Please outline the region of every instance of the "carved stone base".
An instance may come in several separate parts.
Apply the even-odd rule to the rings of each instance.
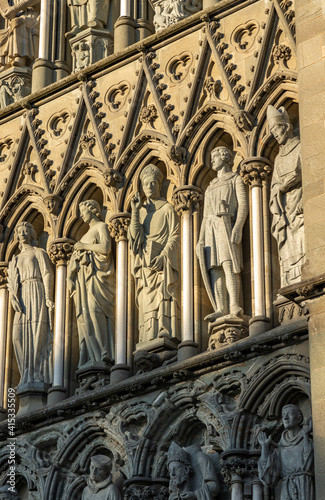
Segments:
[[[80,32],[80,33],[69,40],[71,48],[73,60],[73,72],[81,70],[96,62],[101,60],[113,53],[113,37],[109,31],[107,30],[89,28]]]
[[[152,352],[159,353],[168,350],[175,350],[180,342],[179,339],[175,338],[162,337],[158,338],[148,341],[144,342],[140,342],[136,344],[136,351],[143,350],[148,352]]]
[[[271,325],[270,320],[270,318],[260,315],[262,316],[256,316],[252,318],[249,322],[249,336],[252,337],[263,333],[269,330]]]
[[[32,77],[32,70],[28,68],[13,67],[4,71],[0,72],[0,110],[11,104],[20,100],[25,97],[31,93]]]
[[[57,403],[65,399],[66,398],[67,388],[60,386],[54,386],[49,389],[48,394],[48,405],[52,405]]]
[[[124,484],[124,494],[123,498],[142,500],[148,500],[149,498],[152,500],[168,500],[169,496],[169,492],[168,487],[169,482],[168,479],[160,478],[156,478],[152,479],[143,477],[133,477],[133,478],[126,480]]]
[[[178,356],[177,360],[179,361],[183,361],[192,357],[198,354],[198,345],[196,342],[192,341],[184,341],[179,344],[178,349]]]
[[[80,387],[76,389],[76,395],[84,394],[85,393],[107,385],[110,383],[110,374],[111,366],[103,362],[98,362],[90,365],[82,367],[76,371],[76,376]]]
[[[29,383],[18,386],[16,393],[19,398],[19,409],[17,413],[19,417],[26,415],[34,411],[40,410],[47,405],[47,395],[50,385],[42,382],[35,382],[33,383]]]
[[[293,301],[288,299],[281,295],[278,295],[277,299],[273,303],[277,308],[279,312],[279,321],[281,324],[285,324],[300,320],[302,316],[306,313],[303,303],[304,299],[303,298]]]
[[[130,366],[123,364],[116,364],[111,368],[110,375],[110,384],[118,383],[119,382],[126,379],[130,376]]]
[[[225,346],[233,343],[239,340],[248,336],[248,324],[247,319],[238,318],[238,317],[225,316],[220,318],[219,318],[209,324],[208,328],[208,332],[210,336],[208,348],[209,351],[218,349]]]

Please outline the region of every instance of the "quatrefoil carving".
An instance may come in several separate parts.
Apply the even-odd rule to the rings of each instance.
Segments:
[[[125,104],[127,99],[130,92],[131,86],[127,81],[122,81],[117,84],[109,88],[106,94],[105,100],[109,108],[112,112],[116,112],[120,110]]]
[[[182,52],[182,53],[174,57],[167,63],[166,68],[166,72],[170,79],[174,83],[178,83],[185,79],[187,75],[192,64],[193,58],[192,54],[189,52]]]
[[[57,139],[61,137],[65,134],[66,131],[71,118],[71,114],[70,113],[67,109],[63,109],[57,113],[53,114],[48,123],[48,130],[50,134],[53,139]]]
[[[237,51],[242,53],[247,52],[252,48],[255,42],[257,35],[259,31],[259,24],[257,20],[252,19],[243,24],[237,26],[235,30],[232,32],[231,39],[232,44],[234,45]]]

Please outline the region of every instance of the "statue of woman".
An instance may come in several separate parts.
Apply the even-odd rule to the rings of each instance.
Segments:
[[[51,310],[55,307],[52,300],[54,291],[52,265],[46,252],[42,249],[38,248],[38,244],[33,226],[28,222],[21,222],[16,226],[15,235],[19,244],[20,254],[13,257],[8,266],[8,288],[10,293],[12,306],[15,312],[13,327],[13,343],[19,370],[21,376],[20,385],[37,382],[51,383],[52,375],[52,368],[51,364],[53,336],[51,330]]]
[[[99,204],[94,200],[89,200],[79,204],[80,214],[84,222],[89,224],[89,231],[74,245],[74,251],[68,266],[68,284],[71,294],[74,298],[80,347],[79,369],[86,364],[92,364],[96,362],[112,363],[113,357],[114,322],[115,300],[115,272],[111,248],[111,240],[108,227],[102,220]]]
[[[282,479],[281,494],[280,500],[315,500],[314,481],[313,450],[313,442],[310,436],[311,430],[311,421],[303,427],[303,415],[300,409],[294,404],[287,404],[282,409],[282,420],[284,428],[280,441],[275,449],[270,449],[271,441],[271,436],[267,437],[264,431],[258,434],[258,440],[261,446],[261,455],[258,465],[258,471],[260,480],[267,486],[275,486],[279,480]]]
[[[137,302],[139,309],[139,342],[146,342],[159,337],[166,337],[171,338],[176,336],[179,308],[177,300],[179,241],[179,227],[178,218],[173,206],[160,196],[160,192],[163,175],[156,165],[149,164],[142,172],[140,178],[144,193],[147,199],[143,206],[140,199],[140,194],[136,193],[131,202],[132,209],[131,222],[128,235],[133,259],[133,274],[135,279],[137,295]]]

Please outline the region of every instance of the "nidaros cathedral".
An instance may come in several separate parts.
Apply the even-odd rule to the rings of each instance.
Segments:
[[[0,0],[0,500],[325,500],[325,3],[319,0],[22,0]]]

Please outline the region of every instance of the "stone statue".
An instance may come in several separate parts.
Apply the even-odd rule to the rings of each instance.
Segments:
[[[80,349],[79,369],[85,365],[90,365],[96,362],[112,363],[113,357],[114,323],[115,309],[115,271],[111,248],[111,240],[108,227],[102,220],[99,204],[93,199],[80,203],[79,207],[81,216],[84,222],[89,224],[89,229],[83,237],[75,244],[73,253],[68,266],[68,286],[75,303]]]
[[[10,66],[19,67],[29,66],[38,56],[39,23],[40,5],[40,0],[15,0],[13,5],[3,9],[3,2],[1,3],[0,10],[1,15],[10,22],[6,29],[0,31],[0,68],[6,68]]]
[[[128,233],[133,259],[132,271],[135,279],[137,298],[137,304],[139,308],[139,342],[149,341],[159,337],[175,337],[177,329],[179,310],[177,299],[177,289],[179,274],[178,268],[179,246],[179,226],[178,217],[172,205],[160,196],[160,192],[163,176],[160,170],[154,165],[150,164],[142,172],[140,177],[144,193],[147,199],[145,203],[141,204],[140,195],[137,191],[131,202],[132,210],[131,222]]]
[[[54,280],[52,265],[46,252],[38,246],[36,234],[32,225],[28,222],[20,222],[15,229],[15,235],[19,244],[20,254],[13,257],[8,266],[8,288],[10,293],[12,306],[15,312],[13,327],[13,344],[19,370],[21,376],[20,385],[37,382],[52,383],[52,348],[53,338],[51,326],[51,313],[54,306],[53,300]]]
[[[193,445],[187,448],[182,448],[173,441],[169,448],[167,459],[167,465],[170,477],[169,489],[170,493],[169,500],[215,500],[220,490],[216,471],[212,462],[208,456],[204,453],[198,445]]]
[[[81,31],[87,28],[87,27],[101,29],[106,27],[108,19],[108,15],[110,0],[67,0],[71,15],[71,31],[66,34],[66,38],[71,38]]]
[[[118,489],[112,481],[112,462],[110,458],[104,455],[96,455],[91,458],[90,469],[90,473],[87,479],[87,485],[83,492],[81,500],[123,500]]]
[[[248,212],[248,201],[245,186],[240,176],[232,171],[233,163],[233,157],[231,151],[225,147],[217,147],[211,152],[212,169],[218,173],[218,177],[210,182],[205,194],[204,212],[197,249],[197,253],[205,286],[214,311],[204,319],[212,321],[229,313],[233,316],[241,316],[243,311],[239,303],[240,288],[241,284],[242,256],[241,245],[243,228]]]
[[[303,415],[300,409],[294,404],[288,404],[282,408],[282,422],[285,429],[278,444],[274,449],[270,449],[271,443],[271,436],[267,437],[264,431],[258,434],[258,440],[261,446],[261,456],[258,463],[258,471],[260,480],[267,486],[275,486],[279,480],[282,479],[281,494],[280,500],[315,500],[314,481],[313,450],[313,442],[310,436],[312,429],[311,424],[311,420],[303,427]]]
[[[281,287],[286,286],[301,280],[301,268],[305,260],[304,227],[301,176],[301,149],[299,137],[294,136],[287,112],[282,106],[278,111],[269,104],[267,111],[267,117],[271,132],[279,144],[280,149],[275,161],[271,185],[270,202],[270,209],[273,216],[271,230],[278,244],[281,280]]]
[[[81,42],[79,46],[79,48],[76,52],[76,62],[75,66],[76,66],[75,70],[80,70],[87,67],[89,65],[90,57],[90,52],[89,47],[85,42]]]

